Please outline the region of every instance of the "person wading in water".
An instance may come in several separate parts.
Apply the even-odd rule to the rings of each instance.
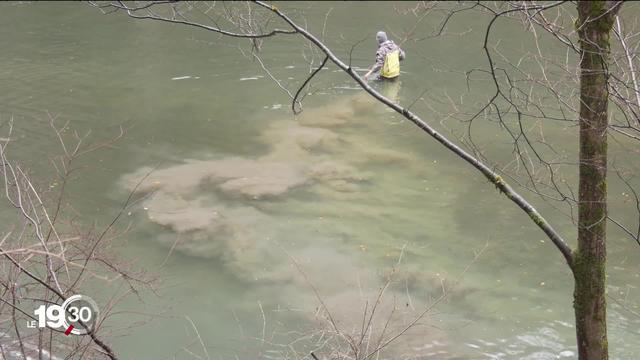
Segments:
[[[368,72],[364,75],[364,79],[367,81],[370,76],[375,72],[380,71],[376,79],[377,80],[396,80],[400,73],[400,61],[404,60],[405,56],[404,51],[391,40],[388,39],[387,35],[384,31],[380,31],[375,35],[378,43],[378,48],[376,52],[376,62]]]

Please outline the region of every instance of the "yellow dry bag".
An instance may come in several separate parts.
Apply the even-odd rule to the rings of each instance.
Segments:
[[[387,78],[392,78],[397,77],[400,73],[399,51],[395,50],[386,54],[384,64],[381,71],[381,76]]]

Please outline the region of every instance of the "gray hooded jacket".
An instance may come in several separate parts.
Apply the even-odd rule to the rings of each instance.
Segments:
[[[387,54],[394,51],[399,50],[399,60],[405,60],[405,55],[404,51],[395,44],[392,40],[388,40],[386,33],[383,31],[379,31],[376,35],[377,40],[379,44],[376,53],[376,62],[372,72],[377,72],[384,66],[384,62]]]

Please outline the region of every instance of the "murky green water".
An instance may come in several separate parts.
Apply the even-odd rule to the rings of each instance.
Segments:
[[[275,357],[283,348],[273,343],[285,343],[319,326],[313,310],[319,306],[308,284],[312,282],[345,330],[359,325],[367,299],[371,302],[401,255],[396,280],[381,308],[386,315],[396,302],[398,328],[454,282],[447,300],[435,307],[417,330],[391,350],[446,359],[550,359],[575,357],[571,276],[560,255],[529,220],[482,178],[411,124],[368,100],[347,77],[332,67],[322,73],[300,119],[291,116],[288,99],[251,59],[240,56],[237,43],[202,32],[164,24],[134,21],[121,15],[103,16],[84,4],[1,4],[0,117],[13,117],[20,136],[13,151],[46,178],[47,156],[58,146],[48,126],[47,112],[83,131],[91,128],[96,139],[111,137],[122,123],[127,129],[126,136],[111,148],[90,155],[70,189],[70,201],[87,222],[105,223],[115,214],[131,188],[151,167],[158,166],[141,188],[155,193],[126,214],[134,228],[123,238],[120,252],[136,266],[162,278],[157,294],[145,293],[142,304],[133,296],[124,301],[106,324],[116,335],[112,343],[124,359],[190,358],[183,346],[203,356],[187,317],[193,321],[212,359],[249,359]],[[466,92],[464,77],[440,69],[464,70],[484,65],[477,31],[405,45],[408,57],[398,95],[401,102],[410,103],[426,88],[428,95],[457,97]],[[354,41],[370,36],[354,53],[354,65],[368,67],[375,31],[382,27],[398,31],[412,18],[380,15],[395,12],[391,4],[346,4],[289,5],[306,11],[312,28],[321,29],[327,8],[335,7],[328,20],[327,42],[345,55]],[[612,227],[610,233],[609,294],[637,311],[640,249]],[[275,76],[293,84],[308,72],[299,39],[268,40],[262,56]],[[640,348],[639,319],[611,300],[609,313],[611,358],[630,359]],[[504,39],[502,47],[522,50],[529,38],[508,25],[496,29]],[[539,207],[568,240],[576,237],[570,221],[544,203]],[[576,141],[573,129],[552,129],[550,139],[561,141],[563,150],[572,155]],[[633,213],[614,183],[611,211],[631,222]],[[452,24],[453,29],[482,28],[486,19],[465,16]],[[486,141],[488,151],[510,156],[507,141]],[[442,120],[420,101],[413,108],[435,123]],[[499,130],[489,125],[478,127],[479,137],[492,138]],[[146,323],[122,332],[121,327],[144,319]],[[308,281],[292,263],[296,258]],[[465,270],[486,243],[483,254]],[[479,83],[476,90],[489,89],[490,84]]]

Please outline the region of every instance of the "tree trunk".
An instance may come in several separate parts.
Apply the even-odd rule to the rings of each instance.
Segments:
[[[608,78],[607,74],[610,34],[616,12],[620,6],[611,1],[578,2],[578,19],[577,24],[581,51],[580,72],[580,112],[579,116],[580,136],[579,165],[579,213],[578,246],[574,253],[572,267],[575,280],[574,303],[578,352],[580,360],[601,360],[608,359],[605,288],[606,240],[607,190],[606,181],[607,170]]]

